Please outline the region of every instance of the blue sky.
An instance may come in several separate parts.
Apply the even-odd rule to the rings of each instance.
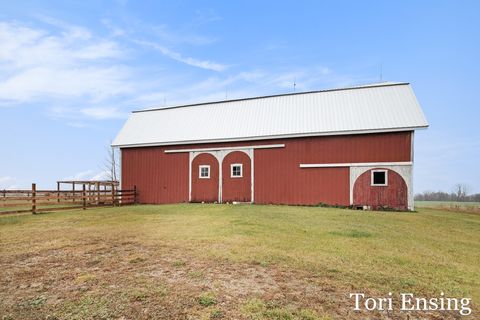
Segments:
[[[311,90],[379,82],[381,68],[384,81],[410,81],[430,124],[430,129],[416,132],[415,153],[415,191],[434,190],[450,191],[455,183],[468,184],[472,192],[480,192],[480,103],[478,97],[480,89],[480,1],[243,1],[236,3],[229,1],[80,1],[5,1],[0,4],[0,188],[24,188],[35,182],[42,188],[53,188],[56,180],[71,178],[80,179],[101,178],[108,147],[131,110],[181,103],[291,92],[295,80],[298,90]]]

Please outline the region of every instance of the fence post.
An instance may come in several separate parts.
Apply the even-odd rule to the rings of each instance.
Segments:
[[[61,183],[57,182],[57,202],[60,202],[60,184]]]
[[[76,200],[75,197],[75,183],[72,183],[72,190],[73,202],[74,204]]]
[[[136,204],[137,200],[137,188],[135,184],[134,187],[134,195],[133,204]]]
[[[114,208],[115,204],[115,188],[113,184],[112,183],[111,190],[111,195],[112,205]]]
[[[32,214],[36,214],[36,184],[34,183],[32,183],[32,210],[31,208]]]
[[[99,182],[96,182],[96,187],[97,191],[96,189],[97,193],[96,191],[97,196],[96,199],[96,205],[100,205],[100,186]]]
[[[84,211],[86,208],[86,189],[85,184],[83,184],[82,197],[82,205]]]

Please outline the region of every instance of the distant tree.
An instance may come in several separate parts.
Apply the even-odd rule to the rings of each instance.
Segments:
[[[414,199],[418,201],[471,201],[480,202],[480,194],[475,194],[469,195],[470,188],[465,184],[459,184],[454,185],[452,193],[440,191],[435,192],[431,191],[426,191],[422,193],[415,195]]]
[[[469,191],[469,187],[465,184],[463,184],[459,183],[454,186],[454,192],[457,201],[465,201]]]

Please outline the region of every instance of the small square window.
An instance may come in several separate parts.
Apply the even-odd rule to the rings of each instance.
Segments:
[[[242,171],[243,165],[241,164],[232,164],[231,167],[231,177],[233,178],[237,178],[242,177],[243,173]]]
[[[210,166],[208,165],[200,165],[199,168],[199,178],[203,179],[207,179],[210,178]]]
[[[387,186],[388,184],[388,174],[387,170],[372,170],[371,183],[372,186]]]

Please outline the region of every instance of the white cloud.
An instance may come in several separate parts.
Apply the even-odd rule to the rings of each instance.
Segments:
[[[101,171],[96,174],[90,178],[92,179],[90,180],[110,180],[110,174],[109,172],[105,170],[106,171]]]
[[[200,45],[204,45],[214,43],[217,39],[215,38],[186,33],[185,34],[171,31],[166,25],[161,25],[157,26],[153,26],[151,27],[153,34],[157,36],[164,41],[175,44],[184,44],[197,46]]]
[[[84,128],[88,127],[88,124],[84,122],[80,121],[70,121],[66,123],[68,126],[76,128]]]
[[[124,54],[117,43],[92,36],[90,32],[84,28],[67,25],[56,20],[43,18],[49,23],[61,28],[61,32],[57,33],[30,27],[14,22],[0,22],[0,96],[0,104],[7,105],[36,101],[47,98],[83,97],[95,102],[101,101],[107,98],[132,91],[132,87],[128,81],[130,74],[129,68],[122,66],[118,61]]]
[[[5,177],[0,177],[0,190],[18,189],[18,183],[17,179],[14,178],[9,176],[3,176]]]
[[[143,71],[125,66],[124,60],[131,57],[132,48],[125,49],[115,37],[105,38],[99,37],[88,29],[70,24],[50,17],[36,16],[40,24],[34,26],[17,22],[0,22],[0,107],[11,107],[19,104],[32,103],[43,103],[49,105],[50,115],[57,119],[68,119],[68,125],[84,128],[86,119],[96,120],[122,118],[127,116],[126,108],[131,106],[131,101],[161,103],[165,95],[158,92],[155,88],[163,88],[161,80],[157,77],[153,78]],[[142,41],[132,41],[141,46],[135,49],[143,50],[148,49],[157,51],[169,58],[197,68],[215,71],[225,71],[227,66],[216,62],[187,57],[156,42]],[[150,35],[166,42],[173,42],[196,45],[211,43],[211,38],[190,35],[180,36],[173,34],[165,27],[159,27],[154,31],[150,25]],[[115,27],[109,20],[103,19],[103,24],[112,30],[113,36],[125,36],[125,40],[131,41],[129,29]],[[175,83],[180,87],[185,86],[185,78]],[[137,32],[135,24],[133,33]],[[169,76],[170,81],[174,76]]]
[[[122,118],[126,118],[128,114],[127,113],[122,111],[115,107],[93,107],[89,108],[85,108],[80,110],[82,114],[95,119],[103,119]]]
[[[211,9],[206,9],[208,10],[196,10],[195,15],[195,17],[191,23],[192,26],[197,28],[202,25],[206,24],[210,24],[210,23],[222,20],[222,17],[215,12],[215,11]]]
[[[104,170],[100,171],[89,170],[85,170],[77,173],[71,176],[64,178],[64,180],[74,180],[83,181],[102,180],[107,180],[109,179],[109,175],[108,171]]]
[[[45,97],[52,98],[88,97],[92,102],[98,102],[110,97],[130,91],[131,87],[123,80],[126,76],[125,71],[118,67],[104,68],[89,67],[81,68],[61,68],[36,67],[23,70],[12,76],[0,83],[0,101],[21,103],[35,101]]]
[[[195,58],[182,56],[180,53],[173,51],[157,43],[141,40],[132,40],[137,44],[152,48],[164,55],[172,59],[186,64],[192,66],[208,70],[216,71],[218,72],[223,71],[227,69],[227,65],[222,64],[214,62],[207,60],[200,60]]]
[[[111,20],[107,19],[101,19],[101,23],[110,30],[112,36],[115,37],[123,36],[127,35],[127,31],[122,28],[115,25]]]
[[[295,80],[297,84],[296,89],[300,91],[316,90],[335,87],[338,87],[340,83],[347,85],[369,82],[337,74],[328,68],[323,66],[319,66],[306,69],[299,68],[282,70],[271,70],[255,69],[248,71],[241,71],[235,74],[218,74],[193,83],[182,83],[178,85],[173,81],[174,85],[170,89],[160,92],[144,92],[140,94],[135,98],[129,101],[130,105],[135,105],[139,108],[151,108],[199,102],[214,101],[282,93],[293,92],[293,84]]]
[[[85,170],[87,171],[82,171],[75,174],[71,176],[64,178],[64,180],[87,180],[95,174],[93,170]]]
[[[241,98],[262,95],[293,92],[293,85],[296,81],[296,90],[301,91],[316,90],[335,87],[339,81],[344,79],[329,69],[321,66],[305,69],[299,68],[295,68],[284,70],[264,70],[260,69],[240,72],[236,74],[225,77],[211,77],[198,82],[183,90],[185,94],[189,94],[194,99],[199,97],[212,96],[212,92],[221,99],[225,99],[226,94],[228,99]]]
[[[69,37],[70,40],[89,40],[92,36],[91,32],[87,29],[80,26],[73,25],[66,22],[49,16],[37,14],[36,18],[41,21],[52,26],[56,27],[62,31],[64,35]]]
[[[139,46],[127,50],[121,45],[118,38],[101,38],[84,28],[46,17],[40,17],[40,21],[54,28],[36,28],[15,22],[0,22],[0,106],[11,106],[22,103],[42,102],[49,105],[48,109],[51,116],[57,119],[65,119],[68,125],[76,127],[85,127],[88,119],[99,120],[125,118],[132,107],[139,108],[154,105],[174,104],[289,92],[293,91],[293,81],[297,82],[297,91],[320,89],[326,87],[348,85],[363,82],[348,76],[341,76],[324,66],[275,70],[258,69],[242,70],[232,74],[231,66],[208,60],[187,57],[159,42],[133,39],[138,32],[146,28],[151,33],[147,36],[167,43],[174,42],[175,35],[166,27],[157,27],[157,36],[151,32],[153,27],[134,24],[117,28],[111,21],[104,19],[103,24],[112,30],[112,34]],[[130,68],[123,64],[125,58],[130,58],[133,50],[154,50],[169,58],[194,67],[219,72],[206,79],[192,79],[190,75],[182,74],[171,74],[162,78],[158,76],[159,66],[155,65],[155,72],[149,69],[143,70]],[[186,36],[176,42],[187,44],[206,44],[208,39],[197,36]]]

